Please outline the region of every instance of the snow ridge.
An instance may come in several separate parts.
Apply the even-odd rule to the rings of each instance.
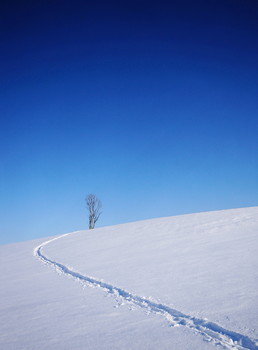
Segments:
[[[120,298],[124,301],[138,306],[150,312],[163,315],[169,322],[171,326],[184,326],[191,329],[204,337],[204,340],[221,346],[227,349],[242,350],[246,349],[251,350],[258,350],[258,341],[250,338],[242,334],[228,330],[213,322],[210,322],[206,319],[197,318],[183,313],[161,303],[156,302],[151,299],[135,295],[121,288],[112,285],[92,277],[85,276],[60,263],[49,258],[45,255],[42,252],[43,247],[52,242],[71,234],[72,233],[68,233],[49,240],[41,244],[34,249],[34,256],[36,257],[44,263],[54,268],[58,272],[73,278],[89,286],[95,287],[99,287],[118,298]]]

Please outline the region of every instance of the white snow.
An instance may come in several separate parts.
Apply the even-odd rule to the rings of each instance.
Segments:
[[[258,349],[258,207],[253,207],[156,219],[78,232],[50,238],[0,247],[1,265],[0,288],[0,349],[172,349],[197,350],[214,349],[216,345],[229,349]]]

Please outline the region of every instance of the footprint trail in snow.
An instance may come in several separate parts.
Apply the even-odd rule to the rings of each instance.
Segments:
[[[163,304],[131,293],[125,290],[91,277],[83,275],[70,269],[61,263],[53,260],[44,255],[42,252],[43,247],[52,242],[71,234],[69,233],[54,238],[43,243],[34,249],[34,255],[44,263],[52,267],[57,271],[69,276],[81,282],[90,286],[102,288],[105,291],[127,302],[138,306],[150,312],[163,315],[168,322],[173,326],[184,326],[202,335],[205,340],[221,346],[226,349],[245,350],[243,349],[258,350],[258,341],[236,332],[234,332],[224,328],[213,322],[209,322],[208,320],[194,317],[183,313]]]

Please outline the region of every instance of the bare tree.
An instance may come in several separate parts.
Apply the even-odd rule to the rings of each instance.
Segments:
[[[88,194],[86,198],[85,200],[86,200],[87,207],[89,211],[89,229],[94,229],[96,223],[101,213],[102,204],[100,200],[98,199],[96,195],[92,194]]]

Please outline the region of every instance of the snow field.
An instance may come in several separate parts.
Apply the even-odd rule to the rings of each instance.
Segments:
[[[5,275],[5,289],[10,291],[13,280],[18,278],[25,289],[34,281],[33,287],[37,290],[43,283],[45,289],[39,288],[42,303],[36,302],[34,293],[30,295],[30,301],[34,305],[45,305],[48,310],[50,300],[58,302],[57,312],[63,315],[62,322],[64,328],[71,320],[68,314],[73,310],[72,322],[78,325],[65,334],[60,329],[60,324],[53,313],[44,332],[49,335],[48,339],[42,340],[42,348],[47,345],[51,349],[51,340],[55,345],[54,349],[68,349],[69,341],[74,338],[73,348],[83,350],[87,339],[87,349],[132,349],[136,348],[147,349],[212,349],[216,344],[228,349],[244,349],[257,350],[258,291],[258,260],[257,256],[258,230],[258,208],[246,208],[223,211],[202,213],[150,220],[63,235],[34,245],[34,258],[27,255],[27,248],[32,242],[7,246],[5,250],[5,262],[9,257],[11,273]],[[28,319],[30,312],[25,302],[22,314],[16,299],[11,314]],[[31,344],[35,343],[39,344],[40,333],[35,328],[37,321],[31,329]],[[4,338],[6,349],[12,349],[10,341],[11,329],[7,327]],[[62,303],[66,294],[72,289],[69,302]],[[37,320],[41,325],[46,315],[42,311]],[[71,307],[79,293],[81,302],[75,307]],[[46,265],[53,267],[62,275],[58,276],[51,269],[47,269]],[[113,321],[100,327],[105,317]],[[72,280],[78,280],[85,288],[79,288]],[[20,297],[25,300],[28,294],[24,295],[21,290]],[[85,298],[87,294],[92,295],[86,302]],[[86,320],[88,327],[81,329]],[[100,319],[96,320],[97,314],[104,316]],[[36,265],[38,259],[45,263]],[[64,288],[60,291],[60,284],[65,284]],[[10,313],[10,306],[4,311]],[[93,302],[88,308],[91,297]],[[28,342],[24,348],[29,349]],[[17,266],[17,260],[22,263]]]

